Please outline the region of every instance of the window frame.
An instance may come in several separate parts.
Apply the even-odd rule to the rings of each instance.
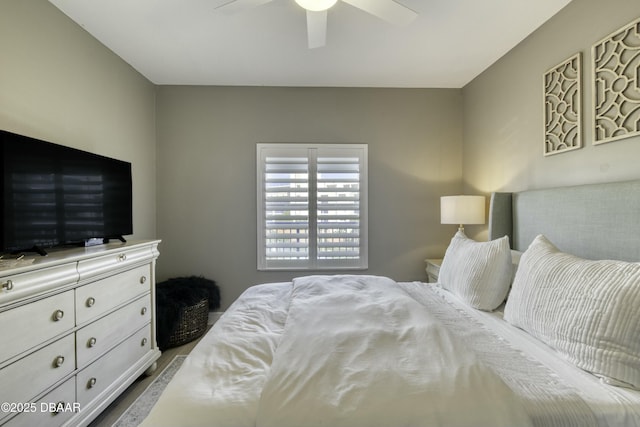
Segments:
[[[368,268],[368,144],[293,143],[258,143],[256,147],[257,199],[257,270],[262,271],[330,270],[364,270]],[[266,159],[267,155],[282,157],[306,157],[308,162],[308,239],[307,243],[308,259],[296,260],[279,260],[267,259],[267,252],[266,219],[267,215],[266,200]],[[358,225],[359,234],[358,257],[354,259],[317,259],[318,238],[317,234],[318,224],[317,180],[318,155],[322,157],[339,158],[358,157],[359,190],[358,209],[359,214]]]

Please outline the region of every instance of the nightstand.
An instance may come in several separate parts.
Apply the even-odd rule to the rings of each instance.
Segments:
[[[428,283],[436,283],[438,280],[439,271],[442,263],[442,259],[425,259],[426,266],[425,270],[428,278]]]

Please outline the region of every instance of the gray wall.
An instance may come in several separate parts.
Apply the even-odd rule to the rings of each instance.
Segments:
[[[423,258],[441,255],[456,227],[439,225],[439,197],[464,191],[470,194],[639,178],[640,137],[591,146],[590,78],[591,44],[640,15],[638,0],[576,0],[462,90],[427,89],[155,87],[45,0],[2,0],[0,7],[0,50],[3,56],[0,77],[0,128],[133,162],[134,168],[134,238],[160,237],[162,255],[158,267],[160,279],[183,274],[202,274],[221,284],[225,306],[250,284],[291,278],[295,273],[260,273],[256,270],[255,223],[255,142],[363,142],[369,144],[370,180],[370,274],[385,274],[400,280],[424,279]],[[542,73],[579,50],[584,53],[584,149],[547,157],[542,157]],[[481,238],[485,227],[467,226],[468,233]]]
[[[127,161],[133,163],[134,201],[134,238],[154,238],[156,230],[155,141],[155,87],[148,81],[45,0],[0,0],[0,129],[34,137]]]
[[[574,0],[553,18],[463,89],[464,121],[463,169],[465,190],[472,193],[489,193],[493,191],[512,191],[586,183],[615,181],[639,178],[640,136],[596,146],[592,145],[591,121],[593,116],[591,109],[592,86],[591,45],[640,16],[640,2],[636,0]],[[542,76],[548,70],[577,52],[583,52],[583,149],[543,157],[543,99]]]
[[[251,284],[288,279],[304,273],[258,272],[256,268],[256,142],[344,142],[369,144],[369,273],[389,275],[397,280],[425,280],[424,257],[442,254],[456,227],[439,225],[439,197],[461,191],[461,90],[433,89],[284,88],[236,87],[159,87],[157,99],[158,145],[158,236],[163,239],[162,256],[158,263],[159,277],[186,274],[204,275],[217,281],[221,288],[225,306]]]

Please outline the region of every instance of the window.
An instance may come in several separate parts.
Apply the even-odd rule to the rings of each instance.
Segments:
[[[367,269],[367,145],[361,144],[257,144],[258,270],[331,269]]]

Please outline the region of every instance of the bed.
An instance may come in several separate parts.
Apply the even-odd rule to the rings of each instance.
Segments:
[[[457,232],[446,252],[438,284],[394,281],[385,277],[365,275],[305,276],[286,282],[257,285],[248,289],[225,313],[192,351],[142,426],[296,427],[502,426],[640,426],[640,263],[640,232],[636,215],[640,210],[640,181],[492,194],[488,242],[476,242]]]

